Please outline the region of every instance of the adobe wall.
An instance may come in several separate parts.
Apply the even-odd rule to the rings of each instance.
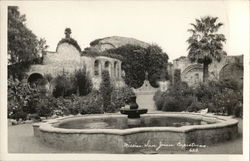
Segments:
[[[108,69],[111,78],[114,82],[115,87],[119,87],[124,86],[124,82],[121,76],[121,61],[117,59],[107,57],[103,56],[89,57],[91,56],[81,56],[81,54],[73,45],[66,43],[65,43],[58,45],[57,52],[47,52],[43,59],[43,64],[40,64],[32,65],[30,69],[27,73],[29,76],[34,73],[38,73],[42,75],[49,74],[50,74],[54,77],[55,77],[63,72],[69,73],[73,73],[76,70],[85,67],[91,78],[94,86],[94,88],[98,89],[101,81],[101,75],[102,71]],[[97,76],[95,73],[95,61],[99,62],[99,73]],[[107,63],[108,67],[105,66],[105,63]]]
[[[43,60],[43,64],[40,64],[32,65],[28,74],[29,75],[33,73],[39,73],[43,75],[46,74],[50,74],[53,76],[55,76],[61,73],[62,71],[71,73],[72,72],[84,66],[84,65],[80,58],[80,52],[73,46],[67,43],[62,43],[58,48],[57,52],[49,52],[45,55],[44,56]]]

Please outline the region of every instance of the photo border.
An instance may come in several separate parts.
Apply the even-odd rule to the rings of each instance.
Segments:
[[[8,131],[7,120],[7,60],[7,6],[12,5],[17,5],[28,1],[0,1],[0,37],[0,70],[0,81],[1,79],[0,88],[0,103],[1,113],[0,117],[1,121],[0,128],[1,135],[0,142],[0,160],[36,160],[94,160],[113,160],[117,161],[126,160],[180,160],[182,159],[187,161],[200,160],[215,160],[220,161],[224,160],[231,161],[229,160],[236,161],[246,160],[249,159],[249,113],[249,88],[249,64],[250,66],[249,57],[249,53],[244,53],[244,95],[243,104],[244,108],[243,117],[243,155],[236,155],[232,154],[226,155],[218,155],[208,154],[210,155],[202,154],[160,154],[156,155],[124,154],[75,154],[77,153],[58,154],[52,153],[54,154],[30,154],[8,153],[8,140],[7,135]],[[46,1],[49,3],[59,2],[57,1]],[[70,3],[70,1],[65,1],[62,3]],[[249,14],[248,16],[248,28],[249,26]],[[248,34],[248,43],[249,41],[249,32]],[[247,4],[249,5],[249,1]],[[248,50],[249,52],[249,45]]]

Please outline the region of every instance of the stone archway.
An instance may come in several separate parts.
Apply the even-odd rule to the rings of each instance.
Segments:
[[[227,65],[223,66],[219,73],[219,80],[224,80],[226,81],[231,80],[236,81],[239,86],[242,87],[243,87],[243,66],[241,66],[237,64],[225,64]]]
[[[100,60],[95,60],[94,65],[94,75],[96,76],[100,76],[101,74],[101,64]]]
[[[29,75],[28,80],[27,80],[30,85],[34,83],[37,83],[39,80],[44,79],[43,75],[39,73],[33,73]]]
[[[110,76],[111,78],[112,76],[111,67],[111,63],[109,61],[105,61],[104,65],[104,69],[108,71]]]
[[[40,90],[40,92],[45,93],[43,94],[47,93],[48,89],[49,91],[48,81],[44,78],[42,74],[38,73],[33,73],[30,75],[29,76],[27,80],[31,87],[32,88],[36,88]]]
[[[198,84],[198,83],[203,81],[203,66],[200,64],[194,64],[196,65],[191,65],[184,69],[182,73],[181,74],[181,80],[187,82],[189,86],[192,86]]]

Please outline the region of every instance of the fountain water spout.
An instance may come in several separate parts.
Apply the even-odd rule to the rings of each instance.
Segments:
[[[130,99],[129,103],[130,107],[129,109],[122,109],[120,110],[121,114],[129,115],[128,116],[128,127],[138,127],[142,124],[141,123],[140,115],[143,114],[147,113],[148,110],[146,109],[139,109],[139,107],[137,103],[136,102],[136,96],[131,96]]]

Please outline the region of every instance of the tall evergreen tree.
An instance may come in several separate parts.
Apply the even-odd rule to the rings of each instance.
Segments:
[[[100,93],[103,100],[103,105],[104,111],[108,111],[111,104],[111,94],[113,89],[112,86],[109,73],[107,70],[104,70],[102,73],[102,81],[100,85]]]

